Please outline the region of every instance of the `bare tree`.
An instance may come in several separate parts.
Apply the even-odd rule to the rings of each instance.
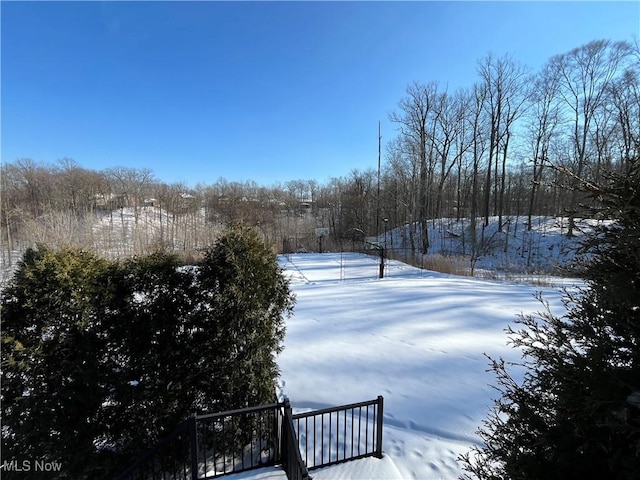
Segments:
[[[486,148],[486,137],[482,132],[481,117],[483,108],[487,95],[487,86],[483,82],[482,84],[476,83],[473,87],[473,104],[471,112],[472,124],[472,134],[473,142],[472,146],[473,158],[471,204],[470,219],[471,255],[472,259],[477,257],[479,244],[477,236],[477,221],[479,206],[480,187],[479,183],[480,163]]]
[[[490,213],[490,202],[493,179],[494,201],[494,212],[501,217],[505,183],[505,171],[510,139],[513,132],[513,124],[520,116],[527,97],[527,92],[525,88],[527,76],[527,70],[507,55],[497,59],[490,54],[478,63],[478,72],[486,87],[487,94],[484,106],[489,126],[489,147],[484,198],[484,208],[485,226],[488,225]],[[501,172],[499,170],[499,153],[502,153]],[[500,218],[499,231],[502,227],[502,223]]]
[[[433,82],[423,85],[415,82],[407,88],[406,95],[399,103],[400,112],[390,114],[390,120],[400,125],[400,131],[402,136],[415,147],[420,181],[418,195],[419,219],[423,233],[422,238],[422,253],[426,254],[429,248],[428,229],[429,207],[431,202],[430,189],[433,176],[434,149],[433,136],[433,131],[435,127],[435,123],[432,118],[435,113],[439,99],[437,83]]]
[[[628,64],[620,77],[611,82],[609,87],[610,101],[610,107],[614,113],[618,130],[617,135],[620,146],[622,160],[619,171],[624,171],[630,159],[640,157],[640,45],[637,40],[629,49]]]
[[[154,182],[152,171],[147,168],[138,169],[120,166],[107,169],[105,172],[112,182],[118,195],[125,197],[128,205],[133,207],[135,220],[137,224],[140,207],[143,205],[145,197],[149,192],[150,188]]]
[[[24,206],[20,201],[20,193],[22,181],[18,170],[14,164],[2,164],[0,172],[0,185],[2,193],[0,197],[1,202],[0,213],[2,233],[1,241],[5,247],[2,250],[3,265],[11,268],[13,263],[13,253],[16,247],[16,236],[20,231],[20,223],[23,217],[23,212]]]
[[[440,218],[442,214],[442,204],[444,195],[445,185],[454,167],[458,166],[462,157],[471,146],[471,142],[468,135],[464,136],[465,126],[465,117],[467,113],[467,98],[461,93],[451,96],[445,94],[440,95],[435,118],[437,129],[433,141],[438,158],[437,189],[436,203],[434,213],[434,218]]]
[[[542,185],[544,168],[549,157],[549,150],[552,137],[556,133],[560,116],[557,96],[560,83],[559,72],[551,64],[547,63],[534,79],[531,95],[531,104],[529,120],[529,134],[531,139],[532,155],[532,182],[530,190],[528,210],[528,229],[532,230],[532,218],[539,189]]]
[[[590,160],[588,141],[592,130],[596,125],[595,120],[599,110],[603,105],[608,90],[615,77],[619,67],[631,49],[627,42],[612,42],[608,40],[597,40],[552,58],[550,63],[559,70],[560,80],[559,96],[567,112],[573,151],[573,172],[576,178],[584,178],[585,167]],[[574,181],[570,180],[572,187],[571,208],[567,235],[572,237],[575,227],[575,210],[578,200],[578,191]]]
[[[456,165],[457,171],[457,179],[455,188],[456,198],[456,217],[459,221],[465,210],[465,198],[469,195],[464,193],[465,189],[464,184],[469,184],[467,177],[466,168],[464,161],[465,157],[471,152],[474,145],[473,123],[471,120],[473,117],[473,96],[470,90],[461,90],[456,91],[454,103],[454,121],[457,125],[457,129],[455,133],[455,156],[453,161]]]

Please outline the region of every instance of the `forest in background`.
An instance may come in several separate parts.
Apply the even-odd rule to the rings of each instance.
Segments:
[[[487,56],[477,62],[477,77],[471,86],[451,92],[436,82],[412,82],[389,117],[397,126],[397,135],[385,144],[372,168],[320,183],[315,180],[298,180],[265,187],[255,182],[230,182],[220,178],[215,183],[192,186],[166,183],[156,178],[151,169],[116,167],[100,171],[85,169],[73,159],[64,158],[51,165],[26,158],[2,164],[0,213],[3,264],[9,267],[33,244],[70,245],[102,251],[119,259],[158,250],[181,254],[185,259],[196,258],[201,250],[214,243],[228,225],[238,224],[254,227],[275,252],[319,248],[316,228],[329,229],[322,243],[325,249],[348,250],[387,230],[409,225],[407,245],[412,255],[433,253],[427,232],[429,221],[442,218],[467,220],[466,236],[469,254],[473,257],[483,245],[490,217],[497,217],[499,232],[511,216],[527,217],[526,228],[532,228],[532,216],[559,216],[568,217],[567,237],[575,234],[575,220],[586,214],[586,196],[579,191],[589,184],[598,184],[608,170],[623,172],[631,160],[640,156],[640,43],[597,40],[555,56],[535,73],[510,56]],[[133,211],[133,222],[124,222],[125,213]]]

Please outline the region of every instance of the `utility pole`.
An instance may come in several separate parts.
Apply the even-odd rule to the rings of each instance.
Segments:
[[[377,203],[376,226],[376,235],[379,239],[380,228],[379,230],[380,212],[380,185],[381,163],[381,126],[379,120],[378,125],[378,159],[377,182]],[[386,224],[387,220],[385,217],[385,235],[384,246],[378,245],[379,250],[380,254],[379,277],[380,279],[384,278],[384,262],[386,243]]]
[[[377,182],[377,201],[376,224],[376,236],[379,235],[380,206],[380,185],[381,163],[381,129],[380,122],[379,120],[378,131],[378,159]]]

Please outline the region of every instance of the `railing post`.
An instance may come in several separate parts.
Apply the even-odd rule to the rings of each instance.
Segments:
[[[376,458],[383,458],[382,448],[383,430],[383,407],[384,401],[383,396],[378,396],[377,399],[378,400],[377,415],[376,446]]]
[[[312,480],[308,473],[307,467],[303,461],[300,453],[299,440],[294,428],[293,421],[292,411],[289,400],[285,397],[283,408],[282,441],[282,460],[284,469],[288,479],[293,480]]]
[[[285,397],[284,400],[284,407],[282,411],[283,421],[283,422],[287,422],[287,418],[291,418],[293,414],[293,412],[291,409],[291,403],[287,397]],[[294,435],[294,438],[297,442],[297,435]],[[295,448],[299,448],[297,444]],[[284,432],[283,435],[281,436],[284,436]]]
[[[287,425],[289,416],[287,412],[291,413],[290,401],[286,396],[283,400],[283,404],[281,412],[282,414],[282,421],[280,433],[279,444],[281,455],[281,460],[288,478],[291,474],[291,440],[292,440],[289,435],[289,426]]]
[[[273,427],[273,437],[275,453],[274,454],[274,461],[276,465],[281,462],[282,450],[282,421],[283,413],[282,408],[283,408],[282,404],[278,403],[278,406],[274,408]]]
[[[198,445],[196,423],[197,414],[193,413],[188,419],[189,433],[190,442],[191,458],[191,480],[198,480]]]

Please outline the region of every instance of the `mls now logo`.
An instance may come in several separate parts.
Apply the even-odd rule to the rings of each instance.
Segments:
[[[0,471],[13,472],[28,472],[32,471],[39,472],[61,472],[62,464],[56,461],[34,460],[36,461],[24,460],[21,461],[13,459],[8,461],[4,460],[0,466]]]

